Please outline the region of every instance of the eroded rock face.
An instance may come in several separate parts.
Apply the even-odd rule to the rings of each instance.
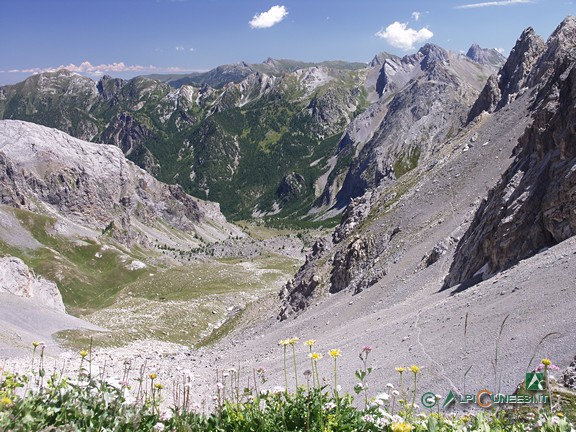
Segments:
[[[39,303],[65,313],[65,309],[62,297],[55,283],[40,277],[35,276],[21,259],[14,257],[4,257],[0,259],[0,293],[8,293],[27,298],[33,299]]]
[[[490,77],[480,95],[470,110],[467,121],[471,121],[484,111],[491,112],[500,109],[508,104],[516,98],[522,89],[529,85],[531,74],[536,63],[545,49],[546,45],[543,39],[535,33],[533,29],[530,27],[525,30],[517,41],[506,62],[497,75],[494,75]]]
[[[449,273],[445,280],[444,287],[450,287],[479,275],[486,278],[538,252],[542,249],[556,244],[576,234],[576,130],[574,126],[576,87],[576,51],[573,47],[576,41],[576,20],[567,18],[550,38],[549,47],[537,64],[536,74],[551,64],[558,65],[552,70],[547,70],[548,81],[534,89],[539,93],[532,107],[535,113],[533,122],[520,139],[515,151],[517,155],[514,162],[504,174],[500,182],[489,194],[478,210],[471,225],[459,244]],[[564,38],[563,43],[573,48],[557,50],[559,36]],[[552,48],[560,57],[553,59],[549,54]],[[571,34],[572,40],[566,38]]]
[[[217,204],[200,200],[187,195],[180,186],[163,184],[125,158],[121,150],[115,146],[94,144],[76,139],[56,130],[21,121],[3,120],[0,124],[0,203],[37,212],[43,206],[76,222],[99,231],[109,228],[112,236],[122,243],[128,245],[141,244],[147,246],[150,241],[137,226],[141,224],[152,226],[156,223],[166,223],[179,230],[194,234],[199,227],[209,233],[213,240],[221,240],[229,237],[236,229],[227,223]]]

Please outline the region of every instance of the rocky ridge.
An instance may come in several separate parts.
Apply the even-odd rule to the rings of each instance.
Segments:
[[[487,278],[546,248],[561,242],[576,234],[576,135],[571,120],[576,114],[572,98],[576,92],[576,49],[559,50],[558,47],[573,47],[576,43],[576,19],[566,19],[551,37],[547,46],[535,63],[531,73],[526,79],[530,82],[539,82],[535,77],[549,76],[547,80],[529,89],[537,95],[532,103],[533,122],[520,138],[514,151],[516,158],[499,183],[489,194],[478,210],[468,230],[458,245],[450,271],[446,278],[444,287],[450,287],[475,277]],[[550,69],[551,62],[557,66]]]
[[[427,71],[428,79],[446,81],[436,64],[446,63],[463,82],[479,88],[496,67],[492,64],[475,62],[464,56],[446,52],[430,44],[413,56],[399,57],[382,54],[368,65],[340,62],[308,63],[270,59],[259,65],[242,64],[221,66],[205,74],[193,74],[187,77],[138,77],[127,81],[106,76],[97,82],[63,70],[34,76],[19,84],[3,87],[0,102],[0,117],[34,122],[59,129],[81,139],[118,146],[128,158],[165,183],[181,185],[186,193],[219,202],[224,214],[240,219],[257,215],[294,218],[300,216],[318,218],[333,206],[341,188],[351,161],[359,154],[364,144],[379,130],[392,98],[412,103],[404,88]],[[410,131],[401,130],[397,133],[410,139],[406,144],[397,146],[379,163],[387,175],[391,176],[412,168],[418,157]],[[298,197],[288,200],[281,195],[284,181],[290,174],[302,179]],[[437,120],[427,114],[424,100],[422,109],[414,113],[415,118],[432,126]],[[346,183],[346,191],[357,181],[372,183],[369,173]],[[422,87],[412,90],[419,93],[433,90]],[[341,212],[340,206],[325,217]],[[407,113],[402,122],[413,118]],[[453,123],[455,117],[442,124]],[[413,140],[428,139],[423,136]]]
[[[337,154],[338,159],[352,161],[344,170],[333,169],[327,184],[318,203],[321,207],[334,207],[342,209],[354,198],[360,196],[384,182],[398,178],[430,158],[437,146],[441,145],[464,125],[467,112],[484,84],[484,80],[496,70],[490,62],[478,63],[465,56],[447,51],[435,45],[427,44],[415,54],[403,57],[381,56],[372,63],[380,70],[375,84],[378,98],[365,112],[354,119],[347,128],[340,141]]]
[[[160,238],[164,244],[179,244],[178,236],[167,234],[164,225],[187,234],[186,245],[200,244],[200,240],[210,242],[244,234],[237,228],[229,224],[219,210],[218,204],[203,201],[189,196],[179,186],[162,184],[145,171],[128,161],[118,147],[93,144],[73,138],[59,131],[30,123],[3,119],[0,124],[0,203],[21,209],[58,216],[64,221],[68,220],[101,233],[109,234],[122,244],[152,247]]]
[[[503,92],[484,110],[466,124],[466,106],[460,107],[461,125],[453,137],[446,136],[430,149],[431,158],[421,160],[418,166],[397,178],[389,168],[388,181],[365,183],[367,191],[351,202],[334,234],[310,253],[305,264],[279,295],[283,304],[279,316],[282,321],[319,302],[328,294],[344,290],[355,295],[372,286],[395,286],[399,279],[405,281],[429,272],[443,262],[442,276],[434,282],[437,290],[466,281],[472,283],[499,272],[545,248],[563,241],[574,234],[574,201],[571,192],[574,187],[572,137],[569,120],[573,115],[570,103],[573,93],[573,50],[574,18],[567,18],[542,47],[532,30],[525,31],[503,69],[516,71],[507,82],[501,81]],[[375,144],[366,144],[363,151],[371,146],[375,149],[364,168],[378,160]],[[491,78],[477,101],[483,99],[487,91],[499,79]],[[351,197],[365,190],[360,187]],[[470,99],[470,106],[480,106]]]

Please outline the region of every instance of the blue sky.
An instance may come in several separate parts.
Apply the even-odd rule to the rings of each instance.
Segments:
[[[455,51],[466,51],[473,42],[485,47],[502,49],[506,56],[524,28],[531,26],[546,39],[565,16],[576,14],[575,0],[356,0],[352,1],[324,0],[0,0],[0,85],[21,81],[32,73],[66,66],[95,77],[103,73],[122,77],[151,73],[184,73],[197,70],[207,70],[221,64],[240,62],[259,63],[270,57],[309,61],[336,60],[368,62],[380,51],[403,55],[412,53],[425,43],[430,42]]]

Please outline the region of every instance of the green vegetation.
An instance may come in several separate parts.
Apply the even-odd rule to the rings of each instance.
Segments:
[[[442,396],[434,396],[434,404],[428,408],[416,406],[418,377],[422,370],[418,366],[396,367],[400,379],[397,388],[392,384],[387,384],[387,392],[367,398],[367,381],[373,369],[367,365],[372,348],[366,345],[360,353],[361,367],[354,373],[359,381],[353,391],[362,398],[356,403],[352,394],[343,392],[338,385],[338,371],[341,354],[340,349],[330,349],[324,361],[322,353],[314,351],[314,340],[305,341],[312,368],[304,372],[299,386],[296,358],[298,337],[279,341],[283,351],[285,386],[270,388],[264,368],[253,369],[248,380],[237,370],[217,371],[215,387],[212,396],[212,412],[200,412],[190,388],[191,376],[183,375],[180,382],[173,382],[172,404],[167,409],[163,403],[169,391],[163,377],[142,367],[133,382],[130,378],[130,365],[126,363],[122,380],[92,374],[92,351],[80,351],[78,368],[74,375],[46,374],[43,344],[35,343],[29,373],[19,373],[4,369],[0,379],[0,429],[13,431],[68,430],[148,431],[248,431],[279,432],[298,431],[365,432],[484,431],[530,431],[573,432],[574,412],[558,407],[491,408],[474,412],[443,412],[439,406]],[[318,372],[318,363],[330,360],[334,376],[324,384]],[[293,390],[289,388],[289,376],[295,379]],[[294,360],[292,369],[287,360],[290,356]],[[410,388],[405,387],[405,382],[411,382]]]
[[[219,86],[209,89],[200,87],[203,82],[218,83],[227,76],[224,69],[192,78],[186,90],[179,94],[167,84],[140,76],[127,81],[109,78],[98,82],[99,96],[94,93],[94,81],[76,75],[59,72],[46,74],[44,79],[34,76],[21,83],[6,88],[6,98],[0,101],[0,117],[26,120],[60,129],[72,135],[100,142],[115,142],[126,153],[128,158],[166,183],[179,183],[191,195],[219,202],[223,213],[231,220],[250,219],[255,210],[265,214],[281,206],[280,218],[296,221],[306,214],[316,199],[315,181],[326,171],[328,159],[334,155],[341,135],[350,120],[368,107],[366,88],[361,85],[363,72],[359,64],[328,62],[330,80],[313,89],[302,79],[306,74],[285,74],[297,67],[313,66],[299,62],[275,61],[274,65],[255,65],[253,69],[277,76],[275,83],[264,89],[257,84],[242,87]],[[279,196],[278,189],[283,179],[294,172],[304,178],[303,187],[290,200]],[[356,105],[355,112],[345,113],[334,107]],[[345,168],[343,162],[338,165],[338,172]]]
[[[405,174],[418,166],[418,162],[420,157],[421,151],[419,147],[412,147],[404,153],[398,156],[395,161],[393,167],[396,178],[400,178]]]
[[[81,315],[86,319],[107,329],[110,332],[88,332],[76,330],[61,332],[58,336],[59,341],[69,348],[79,348],[92,337],[95,346],[119,346],[147,338],[187,345],[196,345],[210,335],[214,330],[219,329],[218,334],[209,340],[215,340],[234,328],[230,320],[237,316],[238,309],[253,301],[254,295],[262,296],[278,290],[286,278],[291,277],[299,261],[279,255],[267,255],[250,260],[226,260],[189,263],[185,266],[166,269],[158,269],[141,277],[136,281],[124,284],[116,294],[111,304],[104,308]]]
[[[36,249],[18,249],[0,245],[0,251],[20,258],[38,274],[57,282],[69,312],[73,314],[79,315],[111,305],[119,291],[127,284],[137,280],[152,269],[130,269],[129,264],[139,257],[137,251],[129,252],[84,238],[72,239],[58,234],[54,226],[57,221],[53,218],[19,209],[13,209],[14,214],[20,222],[43,246]]]

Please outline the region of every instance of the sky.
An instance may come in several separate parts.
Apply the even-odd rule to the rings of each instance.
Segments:
[[[368,62],[378,53],[383,51],[401,56],[414,53],[425,43],[432,43],[457,52],[465,52],[474,42],[485,48],[497,48],[506,56],[523,30],[529,26],[546,39],[566,16],[576,14],[576,0],[313,0],[0,0],[0,86],[21,81],[31,74],[63,67],[97,78],[103,74],[126,78],[137,75],[155,73],[184,73],[209,70],[219,65],[239,62],[258,63],[270,58],[309,61],[338,60]]]

